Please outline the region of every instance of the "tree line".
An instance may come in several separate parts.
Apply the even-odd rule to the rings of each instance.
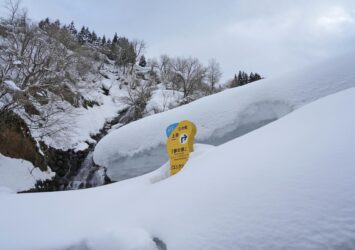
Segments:
[[[247,73],[243,71],[239,71],[237,75],[236,73],[234,76],[234,78],[230,84],[231,87],[235,87],[242,86],[255,81],[261,80],[262,78],[260,74],[251,72],[252,73],[248,74]]]
[[[118,67],[122,68],[124,75],[129,67],[130,71],[132,74],[133,67],[138,61],[140,58],[140,65],[144,65],[145,57],[144,59],[143,53],[146,48],[145,41],[136,39],[130,41],[127,37],[119,37],[116,32],[111,40],[109,37],[107,40],[104,34],[102,38],[97,35],[95,31],[91,31],[88,27],[83,26],[78,32],[73,21],[68,25],[61,25],[59,20],[52,22],[47,18],[39,22],[38,26],[43,30],[55,36],[66,44],[73,48],[74,47],[67,43],[70,36],[78,45],[85,46],[94,46],[102,53],[108,56],[108,58],[114,61]]]

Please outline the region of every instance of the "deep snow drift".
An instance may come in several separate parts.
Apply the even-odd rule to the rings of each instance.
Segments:
[[[252,132],[215,148],[196,146],[196,151],[182,171],[176,175],[164,179],[166,165],[150,174],[102,187],[86,190],[36,194],[0,194],[0,249],[157,249],[153,239],[158,238],[165,243],[168,250],[196,249],[355,249],[355,190],[354,186],[355,166],[355,136],[353,132],[355,125],[355,87],[327,97],[305,106],[278,120]]]
[[[195,123],[198,128],[196,138],[197,142],[219,145],[271,122],[304,105],[317,99],[355,85],[355,72],[353,66],[355,62],[355,56],[351,54],[327,61],[309,68],[286,74],[281,77],[261,80],[245,86],[227,90],[217,94],[200,99],[190,104],[133,122],[114,131],[103,138],[95,148],[94,160],[97,164],[107,167],[110,178],[114,180],[120,180],[140,175],[156,169],[168,159],[165,148],[166,137],[165,130],[168,125],[187,119]]]
[[[45,181],[43,180],[51,179],[55,174],[49,168],[48,171],[42,172],[39,168],[35,168],[31,162],[21,159],[17,159],[4,156],[0,154],[0,192],[15,192],[24,191],[35,187],[36,182],[39,180]]]

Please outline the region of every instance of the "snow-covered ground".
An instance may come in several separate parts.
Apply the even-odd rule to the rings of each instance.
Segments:
[[[147,175],[105,186],[86,190],[35,194],[4,194],[0,196],[0,249],[158,249],[155,243],[162,240],[169,250],[196,249],[355,249],[355,190],[354,186],[355,166],[355,132],[355,118],[353,108],[355,104],[355,87],[311,103],[272,123],[220,146],[212,147],[197,145],[195,153],[181,172],[166,179],[167,165]],[[294,96],[293,108],[311,100]],[[148,128],[152,119],[145,119]],[[314,91],[308,95],[321,96]],[[334,83],[333,88],[341,88]]]
[[[67,128],[55,134],[46,135],[42,140],[48,145],[57,148],[65,150],[74,148],[76,150],[84,150],[89,146],[88,143],[96,143],[91,136],[99,133],[105,123],[117,117],[119,112],[128,106],[120,99],[127,95],[127,87],[124,82],[133,81],[131,75],[122,76],[120,70],[116,69],[113,63],[111,64],[105,64],[101,71],[106,77],[98,77],[93,75],[86,81],[82,81],[77,84],[73,92],[79,92],[85,99],[100,104],[92,107],[86,107],[72,108],[70,112],[63,114],[60,120],[66,122]],[[164,84],[158,84],[152,93],[152,97],[147,104],[146,109],[146,116],[150,115],[168,110],[178,105],[178,101],[182,99],[183,93],[178,91],[171,90],[167,90]],[[137,66],[138,73],[145,73],[149,69]],[[42,131],[38,130],[31,131],[36,139]],[[110,92],[106,96],[100,88],[100,85]],[[10,81],[6,83],[11,87],[16,85]],[[120,75],[120,80],[117,79]]]
[[[102,139],[95,148],[94,161],[98,164],[108,168],[108,175],[114,180],[119,180],[139,175],[154,170],[167,160],[165,145],[166,140],[165,131],[166,127],[173,123],[188,119],[196,124],[197,128],[196,141],[204,143],[219,145],[277,119],[298,108],[317,99],[350,87],[355,86],[355,72],[353,67],[355,63],[354,54],[340,56],[306,69],[299,70],[279,77],[262,80],[237,88],[226,90],[220,93],[200,99],[192,103],[133,122],[114,131]]]
[[[87,148],[89,143],[95,143],[91,136],[99,133],[106,122],[118,116],[118,112],[122,110],[124,106],[119,100],[119,98],[125,95],[126,91],[119,88],[119,82],[117,79],[117,73],[112,65],[109,64],[102,70],[107,78],[102,77],[98,80],[96,76],[91,76],[92,79],[77,83],[75,91],[79,93],[88,100],[98,103],[100,105],[86,108],[82,107],[72,109],[72,111],[65,114],[67,116],[62,119],[69,125],[66,129],[53,135],[46,136],[42,139],[46,144],[56,148],[67,150],[73,148],[77,150],[83,150]],[[110,95],[106,95],[101,91],[99,86],[103,86],[110,91]],[[32,131],[32,133],[36,138],[37,131]]]
[[[25,160],[12,158],[4,156],[0,154],[0,196],[2,192],[15,192],[24,191],[34,187],[37,180],[44,180],[51,179],[55,174],[49,170],[43,173],[39,168],[35,168],[31,162]]]

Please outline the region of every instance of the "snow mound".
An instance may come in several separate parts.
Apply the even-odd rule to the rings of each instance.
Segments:
[[[347,55],[327,61],[309,68],[288,74],[280,77],[261,80],[245,86],[227,90],[217,94],[200,99],[192,103],[162,113],[147,117],[122,127],[110,133],[101,140],[95,148],[94,157],[95,163],[108,168],[110,177],[114,180],[119,180],[141,174],[154,170],[167,160],[165,149],[166,137],[164,133],[167,125],[187,119],[195,123],[198,128],[196,138],[197,142],[219,145],[258,128],[285,115],[294,110],[317,99],[350,87],[355,86],[355,73],[353,67],[355,60],[353,55]],[[122,176],[119,172],[125,172],[131,167],[132,176]]]
[[[49,170],[43,173],[39,168],[35,168],[30,162],[25,160],[6,157],[0,154],[0,193],[7,193],[23,191],[33,188],[38,180],[43,180],[51,179],[55,174]]]
[[[355,132],[355,117],[353,108],[355,104],[355,87],[327,97],[305,106],[278,120],[248,134],[216,147],[202,149],[203,153],[195,155],[178,174],[152,184],[152,175],[159,176],[162,169],[146,175],[97,188],[75,191],[32,194],[0,195],[1,212],[0,217],[0,249],[26,250],[43,249],[71,249],[67,246],[83,246],[74,249],[90,249],[94,247],[101,249],[123,246],[155,249],[151,239],[160,239],[169,250],[194,249],[198,250],[227,249],[310,249],[355,249],[355,191],[354,187],[355,165]]]

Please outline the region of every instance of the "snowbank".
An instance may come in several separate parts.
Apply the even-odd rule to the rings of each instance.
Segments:
[[[355,104],[355,87],[312,103],[278,120],[248,134],[194,156],[178,174],[152,184],[152,177],[158,175],[162,169],[140,177],[97,188],[75,191],[34,194],[0,195],[0,249],[90,249],[112,249],[122,245],[128,249],[159,249],[151,244],[159,239],[170,250],[193,249],[197,250],[226,249],[355,249],[355,191],[354,187],[355,165],[355,132],[355,118],[353,108]]]
[[[0,193],[7,193],[13,191],[18,192],[27,190],[34,187],[36,182],[39,180],[45,181],[43,180],[51,179],[55,174],[49,170],[43,173],[39,168],[35,168],[31,163],[25,160],[6,157],[0,154]]]
[[[122,127],[110,133],[101,140],[95,148],[94,161],[98,164],[107,167],[109,176],[115,180],[123,178],[120,174],[121,169],[125,169],[130,166],[135,169],[140,169],[140,173],[153,170],[166,161],[167,157],[164,146],[166,141],[165,130],[167,126],[173,123],[188,119],[195,123],[198,128],[196,138],[198,142],[219,145],[271,122],[304,105],[317,99],[344,89],[355,86],[355,73],[353,66],[355,62],[355,55],[347,55],[327,61],[310,68],[287,74],[281,77],[262,80],[242,87],[227,90],[211,96],[200,99],[187,105],[142,119]]]

